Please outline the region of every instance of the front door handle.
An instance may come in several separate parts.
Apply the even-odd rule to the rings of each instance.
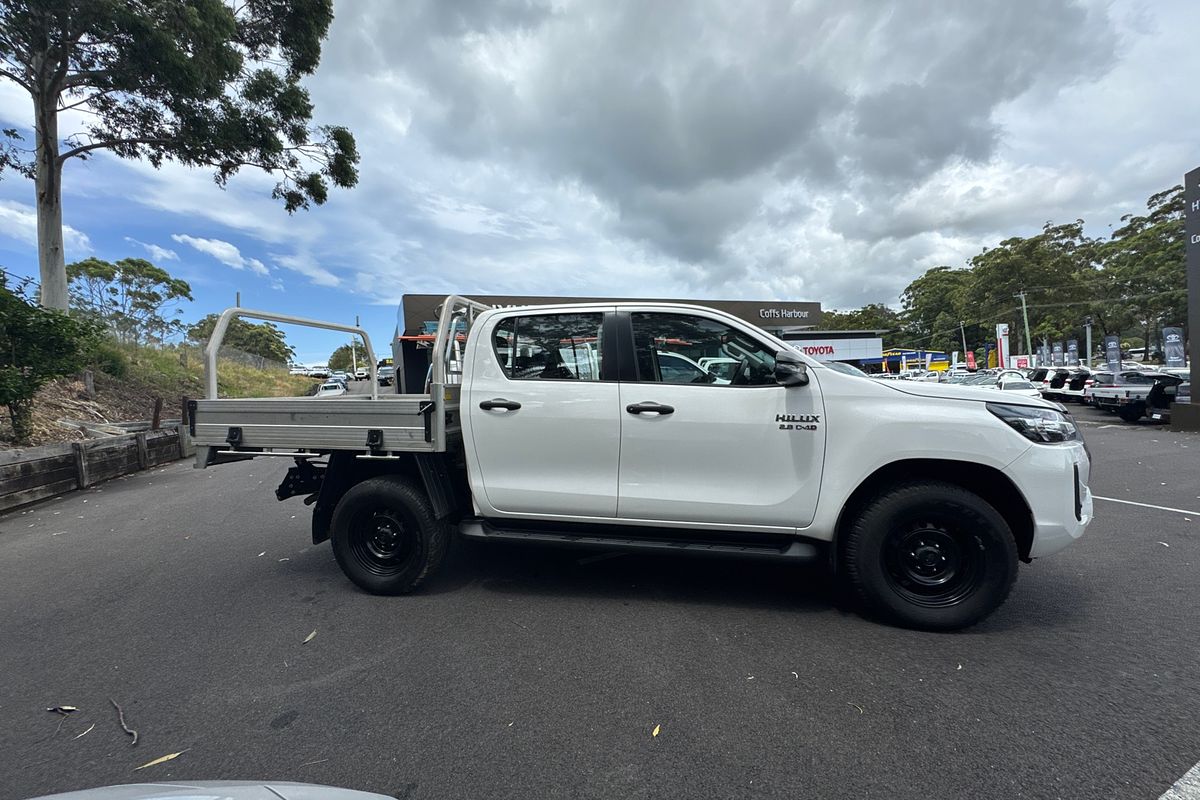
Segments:
[[[481,401],[478,407],[483,410],[487,410],[502,409],[510,411],[520,410],[521,406],[520,402],[511,401],[501,398],[496,399]]]
[[[635,415],[639,414],[652,412],[660,415],[667,415],[672,414],[675,410],[673,406],[648,401],[634,404],[631,404],[626,407],[627,412]]]

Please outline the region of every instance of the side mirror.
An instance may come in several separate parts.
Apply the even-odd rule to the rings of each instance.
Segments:
[[[781,386],[800,386],[807,385],[809,381],[806,364],[798,354],[786,350],[776,353],[774,375],[775,381]]]

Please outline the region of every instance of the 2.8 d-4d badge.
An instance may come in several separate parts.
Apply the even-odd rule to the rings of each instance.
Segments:
[[[817,425],[820,421],[820,415],[804,415],[778,414],[775,418],[780,430],[804,430],[813,431],[817,429]]]

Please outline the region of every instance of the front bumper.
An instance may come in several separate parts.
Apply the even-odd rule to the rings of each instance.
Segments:
[[[1034,445],[1003,470],[1026,498],[1034,519],[1034,537],[1029,557],[1036,558],[1058,552],[1084,534],[1093,517],[1093,501],[1088,485],[1090,474],[1090,459],[1081,441],[1055,445]]]

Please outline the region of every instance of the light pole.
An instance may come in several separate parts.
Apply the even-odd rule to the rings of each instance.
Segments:
[[[1022,309],[1024,322],[1025,340],[1026,346],[1030,351],[1030,356],[1033,360],[1032,350],[1033,346],[1030,334],[1026,301],[1026,293],[1024,289],[1013,296],[1020,297],[1022,304]],[[1035,359],[1034,366],[1038,366]]]
[[[1092,329],[1093,321],[1091,316],[1085,317],[1086,345],[1086,366],[1090,369],[1091,367],[1092,347]]]

